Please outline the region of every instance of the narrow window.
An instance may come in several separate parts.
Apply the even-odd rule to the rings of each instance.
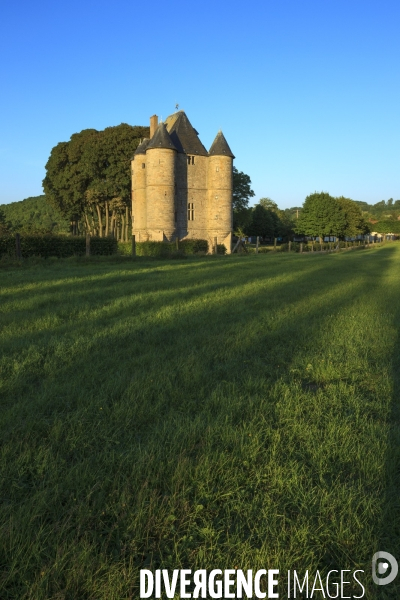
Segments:
[[[193,221],[194,219],[194,203],[188,203],[188,221]]]
[[[191,158],[192,157],[188,156],[188,162],[189,166],[191,163]]]
[[[196,164],[195,163],[195,158],[196,157],[192,156],[192,165]]]
[[[145,167],[145,163],[142,163],[142,169],[146,168]]]

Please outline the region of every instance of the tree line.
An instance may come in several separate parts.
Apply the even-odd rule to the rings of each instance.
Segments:
[[[396,234],[400,233],[400,215],[394,209],[390,214],[380,213],[386,218],[379,220],[375,219],[366,211],[362,211],[362,203],[343,196],[335,198],[326,192],[316,192],[306,197],[302,207],[297,207],[281,210],[274,201],[269,198],[263,198],[253,207],[248,207],[249,199],[253,194],[248,180],[247,196],[242,201],[240,205],[234,208],[234,230],[237,235],[258,236],[263,239],[279,238],[288,239],[295,235],[300,236],[323,239],[327,237],[335,237],[341,240],[365,235],[373,231],[382,234],[392,233]],[[393,207],[397,207],[397,200]]]

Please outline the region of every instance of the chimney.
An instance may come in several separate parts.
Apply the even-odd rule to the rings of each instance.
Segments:
[[[158,116],[156,115],[154,115],[150,117],[150,139],[152,138],[157,128],[158,124]]]

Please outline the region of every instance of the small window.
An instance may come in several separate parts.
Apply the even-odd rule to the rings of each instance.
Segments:
[[[142,169],[144,169],[146,165],[144,164],[146,163],[142,163]]]
[[[189,166],[190,164],[194,165],[195,163],[194,159],[196,158],[193,156],[188,156],[188,162]]]
[[[188,203],[188,221],[193,221],[194,219],[194,203]]]

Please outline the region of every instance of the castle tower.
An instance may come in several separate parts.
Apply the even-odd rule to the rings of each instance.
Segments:
[[[132,232],[136,237],[137,242],[147,240],[147,235],[146,231],[147,225],[146,212],[146,150],[150,140],[145,138],[135,151],[132,161]]]
[[[234,156],[222,132],[223,131],[219,131],[209,151],[208,166],[208,200],[207,204],[208,212],[208,233],[210,238],[218,237],[218,243],[224,243],[228,253],[231,253],[232,233],[232,205],[233,183],[233,162]]]
[[[160,123],[146,148],[146,191],[147,213],[146,224],[149,237],[153,240],[171,240],[175,237],[176,229],[175,184],[175,165],[177,150],[168,133],[164,123]]]

